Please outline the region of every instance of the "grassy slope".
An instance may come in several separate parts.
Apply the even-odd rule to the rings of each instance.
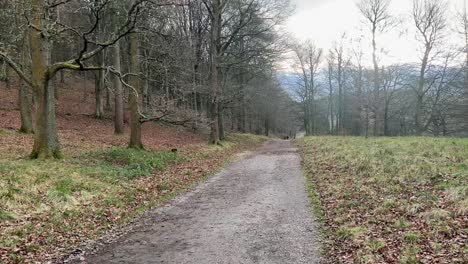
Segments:
[[[140,212],[185,190],[212,173],[237,152],[256,146],[266,138],[246,135],[233,135],[222,147],[212,146],[193,146],[178,153],[167,151],[136,151],[115,147],[103,150],[80,153],[61,161],[33,161],[25,159],[0,159],[0,261],[22,263],[32,260],[41,261],[58,256],[79,243],[91,238],[95,238],[114,225],[124,223]]]
[[[326,240],[326,249],[330,263],[467,263],[468,254],[468,139],[396,138],[366,139],[362,138],[314,137],[299,141],[303,154],[305,168],[312,197],[317,194],[314,204],[321,206],[316,211],[322,211]]]

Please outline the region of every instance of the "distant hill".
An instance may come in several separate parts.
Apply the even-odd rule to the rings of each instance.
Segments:
[[[294,100],[298,100],[298,97],[296,92],[296,88],[298,84],[299,80],[297,75],[293,73],[278,73],[277,78],[280,83],[282,87]]]

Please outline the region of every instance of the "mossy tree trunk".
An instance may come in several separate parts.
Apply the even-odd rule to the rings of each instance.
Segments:
[[[56,123],[55,102],[55,89],[50,83],[51,76],[47,66],[50,51],[50,47],[48,39],[42,32],[31,27],[29,31],[31,60],[32,60],[32,83],[37,103],[35,134],[33,149],[31,154],[31,158],[45,159],[52,158],[61,158],[61,153]],[[45,8],[45,2],[41,0],[32,0],[32,22],[36,27],[43,28],[43,11]]]

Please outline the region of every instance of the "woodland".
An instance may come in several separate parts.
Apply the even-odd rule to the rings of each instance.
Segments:
[[[356,0],[354,7],[359,14],[361,33],[341,32],[330,47],[319,45],[316,39],[296,37],[287,27],[301,0],[0,0],[0,263],[61,263],[86,243],[99,241],[110,230],[129,224],[136,217],[163,204],[175,196],[188,192],[232,161],[267,156],[271,164],[255,163],[268,178],[285,169],[271,172],[268,168],[280,165],[300,172],[298,194],[307,191],[313,218],[317,223],[324,263],[467,263],[468,186],[468,19],[466,4],[462,8],[453,1],[412,0],[409,13],[396,13],[393,8],[396,0]],[[387,62],[393,51],[382,40],[387,33],[416,40],[417,61]],[[243,186],[258,195],[262,188],[243,182]],[[285,157],[298,162],[279,162]],[[327,26],[311,24],[312,29]]]

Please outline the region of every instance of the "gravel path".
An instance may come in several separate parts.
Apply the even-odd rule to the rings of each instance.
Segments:
[[[80,263],[243,263],[319,263],[317,231],[311,216],[300,165],[300,158],[289,141],[270,141],[254,153],[229,165],[222,171],[192,191],[169,202],[166,206],[150,211],[138,220],[139,224],[129,232],[110,244],[104,246],[91,255],[82,256]]]

